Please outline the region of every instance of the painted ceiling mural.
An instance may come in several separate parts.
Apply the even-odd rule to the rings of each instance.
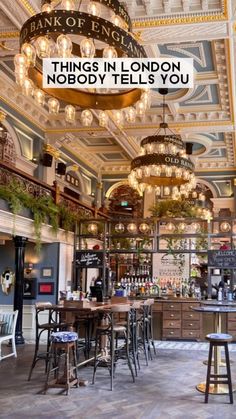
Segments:
[[[173,89],[168,93],[166,111],[168,124],[173,130],[182,135],[184,141],[193,143],[193,157],[198,175],[209,172],[216,173],[230,172],[234,177],[235,163],[235,90],[236,32],[234,0],[187,0],[166,1],[156,0],[126,0],[125,3],[132,19],[134,30],[150,57],[189,57],[194,59],[195,84],[193,89]],[[1,0],[0,5],[0,109],[12,108],[17,113],[26,117],[44,132],[47,140],[53,145],[81,161],[95,173],[105,177],[118,180],[126,177],[130,169],[130,161],[138,155],[140,141],[146,136],[156,132],[162,119],[162,98],[157,91],[152,90],[152,105],[145,116],[137,118],[134,124],[117,125],[111,116],[107,130],[99,126],[97,114],[95,110],[92,127],[85,128],[81,125],[79,109],[75,126],[66,125],[63,110],[52,118],[49,117],[48,109],[39,107],[33,99],[23,97],[14,80],[13,56],[19,49],[19,30],[26,19],[34,13],[40,10],[40,0]]]

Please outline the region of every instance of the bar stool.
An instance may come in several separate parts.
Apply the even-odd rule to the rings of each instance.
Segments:
[[[48,368],[46,381],[44,389],[44,393],[45,395],[48,388],[61,388],[65,390],[67,395],[69,394],[69,391],[72,386],[78,387],[77,362],[76,352],[78,336],[76,332],[71,332],[64,331],[60,332],[55,332],[51,333],[51,345],[49,355],[49,364]],[[53,372],[55,378],[50,381],[50,376]],[[61,365],[61,360],[64,355],[64,365]]]
[[[67,328],[67,324],[63,322],[58,322],[57,320],[53,315],[55,312],[50,302],[39,302],[35,304],[35,331],[36,335],[35,346],[35,351],[28,378],[28,381],[30,381],[34,367],[39,360],[44,360],[46,364],[46,372],[47,370],[48,358],[50,343],[50,337],[51,333],[60,330]],[[41,336],[45,332],[47,336],[46,345],[46,352],[39,352],[40,346],[40,342]],[[45,323],[40,322],[40,313],[45,312],[47,313],[47,322]]]
[[[209,351],[208,361],[207,376],[206,382],[205,399],[205,403],[208,403],[208,398],[209,394],[210,384],[218,385],[219,384],[227,384],[229,389],[229,393],[230,403],[233,404],[233,396],[231,376],[230,363],[229,356],[228,343],[232,341],[232,336],[228,334],[218,333],[207,334],[206,339],[210,342]],[[225,352],[226,366],[226,374],[219,374],[216,370],[218,366],[216,364],[214,374],[211,374],[212,358],[213,353],[213,349],[217,350],[218,347],[224,347]],[[214,362],[217,362],[217,354],[215,360]]]
[[[96,331],[95,344],[94,367],[92,383],[93,385],[95,382],[95,377],[98,365],[107,366],[110,372],[110,380],[111,390],[113,390],[113,384],[114,372],[118,359],[125,358],[126,360],[132,376],[133,381],[134,383],[135,379],[131,361],[129,348],[130,342],[130,305],[124,304],[120,305],[115,305],[110,309],[109,313],[105,313],[105,315],[108,320],[108,324],[104,324],[97,327]],[[98,348],[99,344],[101,345],[102,337],[106,337],[109,341],[109,356],[105,356],[98,355]],[[125,315],[122,324],[116,324],[116,315],[122,313]],[[124,345],[121,347],[116,346],[117,338],[118,334],[120,337],[121,335],[124,342]]]
[[[149,336],[149,348],[150,346],[150,342],[153,348],[154,355],[156,356],[156,350],[153,337],[153,312],[152,308],[154,303],[154,299],[147,299],[146,303],[148,306],[148,318]],[[152,360],[151,350],[150,348],[150,354]]]
[[[147,299],[143,304],[141,308],[141,316],[138,323],[139,329],[139,347],[141,346],[144,352],[147,367],[148,365],[148,359],[152,360],[151,345],[152,345],[154,353],[156,356],[156,351],[153,338],[152,313],[152,306],[154,303],[154,299]]]

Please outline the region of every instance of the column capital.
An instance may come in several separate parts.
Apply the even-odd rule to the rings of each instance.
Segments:
[[[20,247],[19,248],[25,247],[26,244],[28,240],[28,238],[20,236],[14,236],[13,238],[15,245],[16,248]]]

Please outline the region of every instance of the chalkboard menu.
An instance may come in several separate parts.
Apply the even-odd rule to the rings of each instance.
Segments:
[[[97,252],[88,250],[86,251],[76,251],[76,267],[83,268],[99,268],[103,267],[103,253],[101,252]]]
[[[209,250],[208,253],[208,266],[211,267],[229,269],[236,269],[236,250]]]

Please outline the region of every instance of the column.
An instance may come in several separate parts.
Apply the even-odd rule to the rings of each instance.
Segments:
[[[28,239],[26,237],[16,236],[14,237],[15,249],[15,278],[14,301],[14,310],[18,310],[18,317],[17,321],[15,338],[16,344],[23,344],[25,343],[22,331],[23,306],[23,298],[24,276],[24,268],[25,246]]]

